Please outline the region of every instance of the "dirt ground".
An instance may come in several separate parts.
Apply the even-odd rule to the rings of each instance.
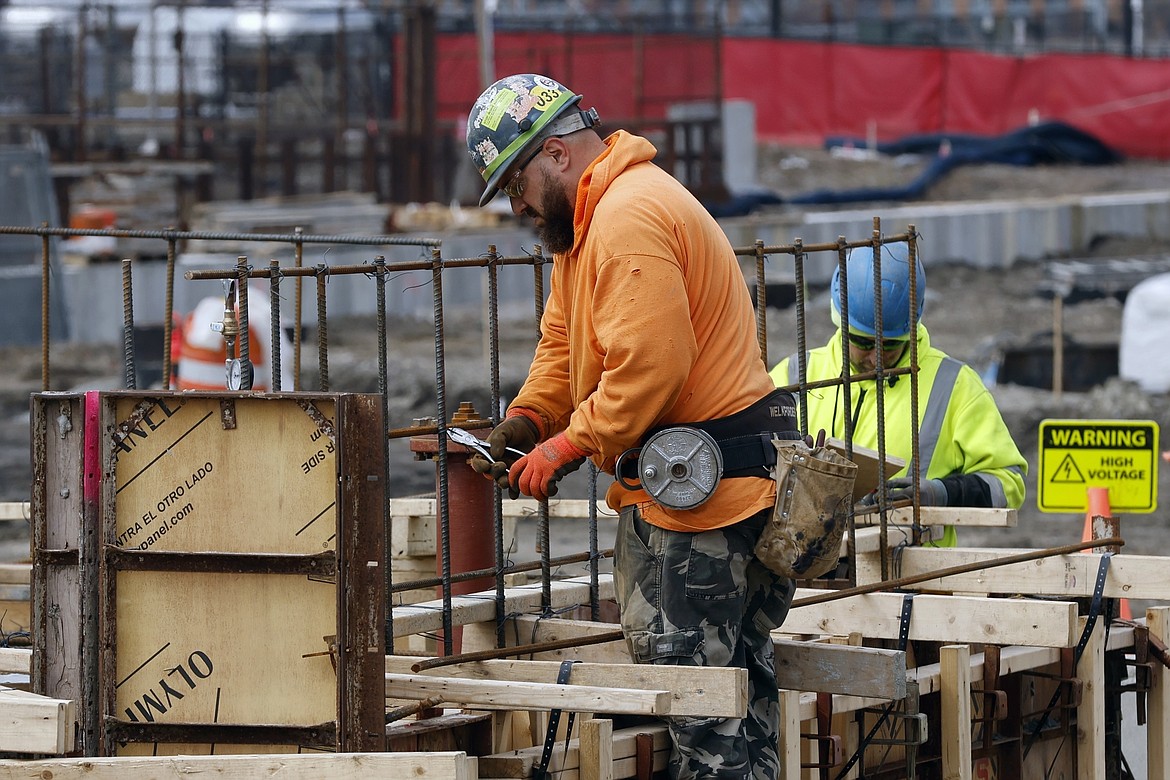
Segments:
[[[983,371],[1009,346],[1044,336],[1052,327],[1052,302],[1039,293],[1047,269],[1044,262],[1033,262],[993,271],[957,265],[929,269],[925,319],[936,345]],[[1033,470],[1028,479],[1029,494],[1015,529],[964,532],[961,543],[969,546],[1043,547],[1080,541],[1083,517],[1039,513],[1035,501],[1038,424],[1047,418],[1152,419],[1164,427],[1170,416],[1170,395],[1149,395],[1115,378],[1087,392],[1055,394],[1047,390],[1002,383],[991,387],[1006,421]],[[1170,165],[1138,161],[1100,168],[981,166],[957,170],[928,193],[925,200],[967,200],[1170,188]],[[778,148],[761,150],[760,183],[785,195],[822,187],[882,186],[914,176],[923,160],[846,160],[820,150]],[[0,348],[0,501],[27,501],[30,481],[27,397],[41,388],[40,349]],[[390,342],[390,424],[408,426],[413,418],[434,415],[433,333],[430,324],[399,323]],[[450,408],[467,399],[486,412],[490,399],[482,336],[475,323],[447,324],[447,399]],[[54,344],[50,358],[53,390],[107,389],[121,387],[120,346],[84,347]],[[376,346],[363,323],[330,323],[330,384],[333,391],[376,391]],[[1081,342],[1117,342],[1123,304],[1113,297],[1068,304],[1063,315],[1067,334]],[[408,495],[433,490],[434,466],[413,461],[405,441],[391,442],[391,494]],[[1170,524],[1170,513],[1164,511],[1122,518],[1127,552],[1161,554]],[[520,385],[532,353],[531,328],[526,325],[521,333],[505,333],[501,361],[503,393],[507,396]],[[794,310],[769,311],[769,357],[773,362],[793,351]],[[1093,256],[1170,254],[1170,244],[1105,239],[1093,246]],[[810,345],[821,343],[831,333],[826,292],[813,290],[808,306]],[[570,552],[575,541],[572,528],[553,538],[553,555]],[[566,482],[565,494],[584,496],[586,478],[580,473]],[[1158,492],[1170,497],[1170,467],[1163,467]],[[22,538],[9,539],[7,560],[20,558]],[[304,376],[304,387],[315,387],[315,376]],[[602,476],[599,487],[604,490],[609,478]]]

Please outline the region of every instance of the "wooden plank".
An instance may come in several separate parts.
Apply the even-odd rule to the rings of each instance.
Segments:
[[[779,751],[780,777],[784,780],[800,780],[801,748],[801,723],[800,712],[801,696],[799,692],[791,690],[780,690],[779,695],[779,716],[780,736]]]
[[[0,751],[36,754],[63,754],[73,750],[76,718],[76,709],[74,701],[55,699],[27,692],[0,686]]]
[[[1104,667],[1105,629],[1103,621],[1098,619],[1076,667],[1076,675],[1082,684],[1082,699],[1077,711],[1076,734],[1077,777],[1081,780],[1093,780],[1106,777],[1105,722],[1105,671]],[[1087,618],[1081,618],[1082,625],[1087,622]]]
[[[943,780],[972,780],[972,745],[971,670],[970,647],[966,645],[948,645],[940,648],[941,689],[940,693],[942,760]]]
[[[31,585],[31,579],[32,563],[5,563],[0,565],[0,584]]]
[[[0,673],[30,674],[31,669],[32,650],[23,648],[0,648]]]
[[[670,715],[741,718],[745,717],[747,709],[747,670],[739,668],[686,667],[627,664],[603,664],[582,662],[573,665],[569,685],[671,692]],[[560,665],[557,661],[491,660],[442,667],[422,673],[429,677],[447,677],[465,680],[488,680],[498,682],[518,682],[551,685],[557,678]],[[411,665],[420,659],[407,656],[386,656],[386,670],[388,674],[409,675]]]
[[[779,686],[783,689],[847,694],[886,699],[902,699],[906,694],[906,659],[903,651],[793,641],[774,637],[776,675]]]
[[[1156,778],[1170,776],[1170,675],[1164,665],[1155,662],[1152,676],[1151,689],[1147,699],[1148,709],[1146,754],[1148,777]],[[1148,609],[1146,615],[1147,626],[1152,634],[1164,642],[1168,639],[1168,629],[1170,629],[1170,607],[1161,606]]]
[[[437,696],[445,704],[476,709],[517,709],[540,710],[561,709],[582,712],[602,712],[620,714],[669,715],[672,697],[669,690],[637,690],[611,687],[466,679],[420,675],[386,673],[386,697],[419,700]]]
[[[909,638],[944,643],[1015,645],[1058,647],[1074,646],[1079,635],[1076,630],[1076,603],[1070,602],[1038,601],[920,594],[915,596]],[[875,593],[850,597],[790,610],[782,628],[784,632],[815,635],[820,634],[845,635],[856,630],[868,638],[897,639],[903,595],[894,593]],[[814,589],[798,589],[796,599],[824,593]]]
[[[670,746],[667,728],[664,724],[645,724],[614,731],[612,735],[612,751],[615,777],[632,777],[636,752],[636,738],[638,734],[650,734],[653,740],[656,770],[664,769]],[[526,778],[531,777],[533,767],[538,765],[543,745],[535,746],[479,758],[479,770],[482,777],[515,778]],[[579,739],[571,739],[566,750],[563,741],[559,743],[550,760],[549,771],[559,778],[576,777],[580,766]]]
[[[613,751],[613,721],[606,719],[591,719],[582,722],[579,741],[580,761],[580,780],[614,780]]]
[[[56,759],[29,761],[0,760],[0,780],[157,780],[184,780],[193,776],[213,776],[219,780],[249,780],[260,777],[276,780],[319,780],[324,777],[348,780],[377,780],[408,777],[420,780],[476,780],[475,758],[469,758],[465,752],[437,752],[433,753],[316,753],[269,755],[230,755]]]
[[[0,503],[0,521],[21,521],[28,522],[31,517],[31,513],[30,502],[24,501],[6,501]]]
[[[1025,594],[1077,598],[1092,597],[1100,555],[1074,553],[922,582],[909,587],[917,590],[980,593]],[[1144,599],[1162,601],[1170,600],[1170,580],[1164,575],[1170,565],[1170,557],[1160,556],[1118,554],[1112,558],[1103,596],[1114,598]],[[989,560],[1027,551],[1020,549],[930,548],[910,547],[902,552],[901,577],[917,576],[948,567]]]
[[[430,631],[443,629],[442,599],[393,608],[393,633],[396,637]],[[452,625],[457,626],[494,620],[496,613],[496,593],[494,589],[452,598]],[[553,581],[550,585],[551,608],[555,609],[589,602],[590,576]],[[540,608],[542,596],[542,583],[534,583],[504,589],[505,614],[527,613]],[[614,598],[612,574],[604,573],[598,577],[600,599],[606,600]]]
[[[951,507],[922,506],[920,510],[920,524],[925,526],[990,527],[1016,527],[1018,520],[1018,510],[1001,508]],[[887,525],[908,526],[913,524],[913,507],[900,507],[887,511]],[[858,518],[858,527],[878,526],[879,522],[877,513]]]

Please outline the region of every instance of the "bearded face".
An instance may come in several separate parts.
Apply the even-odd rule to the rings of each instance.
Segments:
[[[574,207],[565,191],[542,169],[540,173],[541,178],[540,217],[544,223],[537,228],[538,235],[544,248],[554,254],[564,253],[572,248],[574,241]]]

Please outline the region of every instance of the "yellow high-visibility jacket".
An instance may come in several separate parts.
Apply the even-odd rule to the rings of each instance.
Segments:
[[[605,140],[608,147],[586,171],[579,182],[575,207],[575,244],[567,253],[555,256],[549,296],[541,324],[541,337],[527,380],[510,406],[534,410],[541,418],[544,437],[564,431],[570,442],[586,452],[601,470],[612,473],[617,456],[640,443],[649,429],[671,423],[697,422],[725,417],[742,410],[774,390],[756,340],[752,302],[731,245],[716,221],[679,182],[651,162],[657,151],[648,140],[620,130]],[[612,509],[639,504],[646,522],[675,531],[702,531],[733,524],[775,504],[775,481],[764,476],[723,479],[707,502],[688,510],[669,509],[652,501],[644,490],[628,490],[615,481],[606,494]]]
[[[884,379],[885,451],[906,461],[907,467],[890,477],[909,476],[942,480],[947,487],[951,506],[1020,507],[1024,499],[1027,462],[1018,449],[988,389],[971,367],[931,346],[927,328],[919,322],[917,335],[920,463],[912,463],[911,425],[911,382],[908,374]],[[878,434],[875,380],[850,383],[851,409],[845,409],[842,386],[808,390],[808,432],[814,436],[823,428],[829,436],[844,438],[846,413],[853,419],[853,443],[876,450]],[[826,345],[808,352],[807,381],[813,382],[842,376],[842,334],[840,328]],[[799,382],[797,360],[793,354],[776,365],[769,374],[779,387]],[[895,368],[909,365],[910,351],[906,349]],[[940,546],[954,539],[953,529],[949,529]]]

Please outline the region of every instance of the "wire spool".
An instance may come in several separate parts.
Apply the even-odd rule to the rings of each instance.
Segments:
[[[638,456],[638,474],[642,486],[658,504],[673,509],[691,509],[704,503],[714,492],[721,478],[723,467],[722,454],[714,438],[702,430],[689,427],[673,427],[658,432],[644,443]]]

